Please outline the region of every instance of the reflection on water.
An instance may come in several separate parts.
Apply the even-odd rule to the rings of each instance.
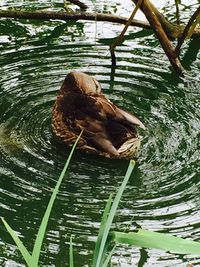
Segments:
[[[154,36],[140,29],[131,29],[123,45],[117,48],[117,65],[114,76],[111,80],[111,65],[108,45],[121,29],[121,25],[112,25],[105,23],[98,23],[96,36],[94,32],[95,24],[91,22],[42,22],[0,19],[1,34],[0,39],[0,66],[1,70],[0,85],[0,161],[0,213],[20,235],[31,252],[37,230],[58,176],[64,164],[69,151],[56,142],[51,133],[51,109],[58,90],[66,74],[73,69],[85,71],[95,76],[101,82],[104,92],[113,102],[134,113],[146,124],[147,130],[142,133],[144,137],[138,164],[123,197],[115,221],[114,227],[124,231],[133,230],[137,227],[169,233],[195,240],[200,239],[199,182],[199,170],[200,110],[198,86],[199,82],[199,44],[197,39],[188,41],[182,52],[183,63],[190,72],[184,80],[171,73],[168,62]],[[91,262],[92,254],[102,212],[109,194],[114,191],[121,182],[128,163],[120,160],[110,160],[76,152],[71,163],[70,170],[63,183],[51,216],[41,258],[41,266],[64,266],[68,259],[69,236],[74,234],[75,261],[78,266],[88,266]],[[119,245],[113,257],[113,266],[186,266],[190,261],[197,265],[200,264],[200,257],[171,254],[155,250],[141,249]],[[24,266],[21,256],[3,227],[1,227],[0,266]],[[1,6],[22,5],[29,9],[53,6],[49,1],[38,1],[37,4],[30,1],[1,1]],[[120,12],[131,11],[131,4],[125,6],[119,1],[118,5],[113,5],[110,10]],[[95,6],[100,10],[109,10],[107,1],[102,1]],[[167,3],[165,11],[169,18],[173,13],[172,3]],[[194,3],[186,12],[186,18],[198,3]],[[55,7],[60,7],[63,1],[55,1]],[[92,2],[86,1],[93,9]]]

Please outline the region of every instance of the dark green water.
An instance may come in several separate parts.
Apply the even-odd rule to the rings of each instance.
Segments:
[[[4,19],[0,19],[0,174],[0,213],[18,233],[27,247],[31,251],[40,222],[57,179],[63,167],[69,151],[59,146],[53,138],[51,130],[51,109],[58,90],[66,74],[73,69],[84,71],[95,76],[101,83],[105,94],[115,103],[136,114],[147,125],[147,130],[142,133],[144,137],[137,167],[125,192],[116,217],[114,227],[119,230],[134,230],[138,225],[146,229],[167,233],[200,241],[200,155],[200,98],[199,94],[200,66],[199,39],[189,40],[183,47],[181,57],[185,66],[189,71],[187,78],[181,79],[173,73],[161,48],[151,33],[137,28],[129,30],[126,40],[117,50],[117,66],[113,82],[111,79],[111,65],[108,45],[123,27],[106,23],[98,23],[96,35],[94,22],[44,22]],[[128,164],[126,161],[110,160],[83,154],[76,152],[72,161],[68,177],[64,180],[50,219],[40,261],[42,266],[64,266],[68,259],[69,236],[74,234],[75,261],[76,266],[91,266],[92,253],[101,217],[107,198],[121,182]],[[166,253],[161,251],[123,246],[118,246],[112,260],[114,266],[186,266],[189,261],[200,267],[200,257]],[[0,266],[25,266],[22,257],[8,234],[1,224],[0,231]],[[2,0],[0,7],[21,6],[28,9],[49,7],[53,8],[62,6],[62,1],[22,1]],[[111,5],[104,1],[99,1],[96,7],[99,11],[106,10],[124,15],[131,11],[131,2],[119,1]],[[199,4],[195,0],[190,7],[187,1],[182,1],[182,18],[185,22]],[[163,11],[173,21],[174,10],[171,2],[166,1]],[[93,2],[87,1],[92,11]]]

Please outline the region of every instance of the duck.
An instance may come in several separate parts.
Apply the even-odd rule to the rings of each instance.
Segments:
[[[67,74],[59,91],[52,110],[52,127],[53,133],[57,138],[61,140],[64,145],[71,146],[76,140],[82,131],[82,134],[76,148],[80,150],[109,158],[119,158],[130,159],[137,158],[141,141],[141,137],[138,133],[137,128],[145,129],[144,124],[134,115],[112,103],[102,92],[100,83],[92,76],[80,71],[72,71]]]

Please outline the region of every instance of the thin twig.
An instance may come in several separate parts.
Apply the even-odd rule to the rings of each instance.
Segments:
[[[179,8],[180,0],[175,0],[176,12],[176,17],[177,25],[180,25],[180,12]]]
[[[123,42],[124,36],[128,28],[131,24],[132,21],[143,0],[139,0],[134,9],[126,24],[124,28],[120,34],[111,45],[110,48],[111,56],[112,60],[112,64],[116,65],[116,59],[114,51],[117,45],[118,45]]]
[[[196,26],[200,20],[200,5],[194,13],[189,20],[187,25],[186,25],[184,30],[182,34],[178,40],[177,47],[176,45],[175,51],[176,55],[179,55],[180,53],[180,49],[183,43],[186,38],[191,36],[194,31],[194,30]]]

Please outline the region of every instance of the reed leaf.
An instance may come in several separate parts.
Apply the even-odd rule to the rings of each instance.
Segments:
[[[74,267],[73,252],[73,242],[72,244],[73,238],[71,234],[70,241],[70,246],[69,253],[70,265],[68,266],[73,267]]]
[[[54,189],[49,202],[45,213],[42,220],[35,242],[33,250],[32,256],[34,259],[37,267],[38,265],[38,263],[42,245],[44,237],[49,219],[52,208],[55,200],[62,181],[69,165],[71,159],[76,146],[80,138],[83,131],[82,131],[78,137],[72,148],[65,165],[62,171],[58,180],[55,188]]]
[[[150,248],[154,248],[180,254],[196,254],[200,255],[200,242],[185,239],[178,237],[173,236],[169,234],[150,231],[141,229],[140,229],[136,232],[125,233],[121,232],[111,232],[110,235],[112,237],[112,241],[116,242],[117,243],[124,243],[129,245],[133,245],[139,247]]]
[[[32,262],[32,257],[26,248],[23,244],[22,242],[15,232],[9,225],[5,220],[4,218],[1,218],[2,221],[9,234],[10,234],[16,244],[22,255],[28,266],[30,267],[34,266]]]
[[[109,265],[109,264],[114,251],[116,247],[115,245],[109,253],[107,257],[103,263],[102,265],[99,266],[106,267]]]
[[[110,210],[112,202],[113,196],[113,194],[110,194],[109,198],[106,204],[102,218],[100,227],[97,240],[96,243],[93,256],[93,266],[95,266],[97,262],[98,255],[101,244],[102,239],[106,224],[107,220]]]
[[[128,167],[126,174],[122,183],[115,197],[112,205],[106,222],[104,227],[103,234],[101,240],[97,257],[97,259],[95,262],[95,263],[94,267],[98,267],[102,266],[102,260],[105,256],[105,247],[107,239],[111,226],[112,222],[117,210],[118,205],[128,181],[130,177],[135,165],[135,161],[133,160],[131,160]]]

